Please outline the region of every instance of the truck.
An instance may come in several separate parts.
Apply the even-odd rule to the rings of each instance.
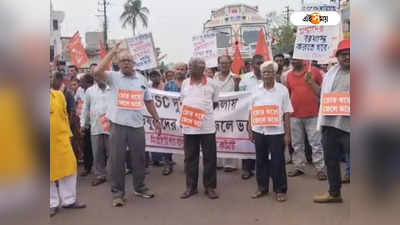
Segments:
[[[211,10],[211,17],[203,25],[203,32],[206,33],[212,32],[216,33],[217,39],[217,50],[218,56],[223,55],[227,53],[232,56],[234,50],[233,45],[238,44],[243,60],[247,62],[250,61],[255,51],[259,32],[262,29],[265,34],[267,26],[266,18],[259,15],[258,6],[253,7],[245,4],[233,4],[231,5],[226,5],[216,10]]]

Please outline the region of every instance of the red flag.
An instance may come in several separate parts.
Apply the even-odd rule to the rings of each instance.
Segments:
[[[232,72],[236,74],[240,74],[240,70],[245,66],[241,56],[239,47],[237,43],[238,42],[235,42],[235,46],[233,60],[231,68]]]
[[[256,50],[254,54],[255,55],[261,55],[264,57],[264,61],[268,61],[271,60],[271,57],[269,48],[266,42],[265,34],[263,29],[262,28],[259,32],[257,45],[256,46]]]
[[[85,51],[81,43],[79,32],[78,30],[69,41],[67,46],[68,48],[72,63],[73,64],[80,68],[80,67],[88,62],[88,58]]]
[[[103,43],[100,39],[99,41],[99,48],[100,58],[103,59],[106,57],[107,53],[107,52],[104,47]],[[107,66],[106,70],[111,70],[111,63]]]

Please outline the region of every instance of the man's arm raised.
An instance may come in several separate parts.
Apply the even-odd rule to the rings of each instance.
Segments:
[[[106,80],[106,77],[105,72],[108,66],[111,62],[113,58],[119,51],[119,47],[122,42],[123,41],[120,41],[114,46],[112,50],[108,52],[108,53],[105,57],[99,64],[95,69],[94,72],[95,77],[96,77],[102,80]]]

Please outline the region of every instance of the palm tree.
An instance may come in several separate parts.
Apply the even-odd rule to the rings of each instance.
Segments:
[[[123,22],[122,26],[124,29],[128,23],[131,27],[133,32],[133,36],[135,35],[135,31],[138,23],[139,21],[141,22],[143,27],[147,29],[148,23],[148,17],[149,11],[147,7],[142,7],[142,1],[140,0],[127,0],[127,1],[124,5],[124,10],[120,17],[121,21]]]

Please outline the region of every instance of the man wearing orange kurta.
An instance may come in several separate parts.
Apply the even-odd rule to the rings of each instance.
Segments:
[[[77,164],[75,156],[73,152],[70,140],[72,133],[69,126],[66,108],[66,101],[63,93],[57,90],[62,82],[62,74],[56,73],[52,83],[52,88],[50,91],[50,216],[54,216],[57,212],[60,205],[64,208],[84,208],[86,205],[76,202],[76,182]],[[58,187],[56,186],[56,182],[58,182]]]

